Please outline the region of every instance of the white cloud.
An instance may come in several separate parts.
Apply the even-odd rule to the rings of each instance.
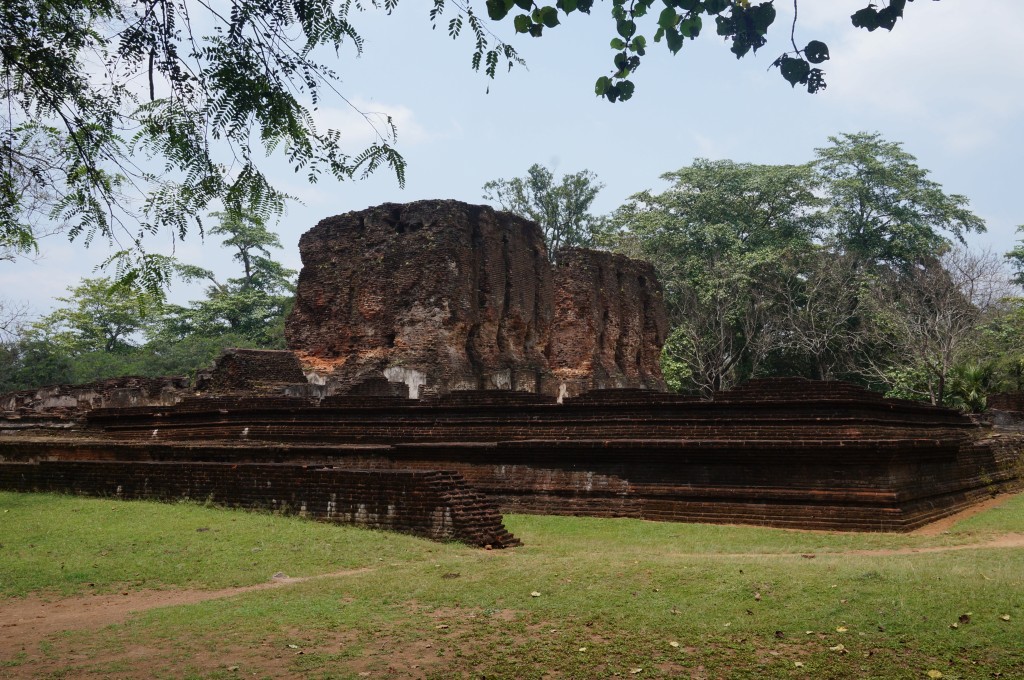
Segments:
[[[311,112],[318,131],[323,132],[329,129],[338,130],[341,134],[343,148],[357,150],[379,141],[385,141],[394,144],[396,140],[392,136],[392,131],[388,123],[389,119],[397,129],[397,143],[404,147],[420,144],[430,141],[434,138],[420,123],[411,109],[406,106],[379,102],[358,97],[349,98],[349,107],[329,106],[322,106]]]
[[[880,29],[872,33],[850,26],[847,12],[835,12],[843,18],[844,27],[836,26],[836,38],[829,42],[833,60],[826,64],[829,84],[828,96],[842,106],[855,107],[900,117],[935,133],[950,150],[967,153],[997,142],[1002,127],[1014,124],[1024,112],[1024,89],[1019,87],[1020,71],[1024,64],[1017,45],[1017,28],[1024,23],[1024,4],[1018,0],[996,0],[968,5],[962,0],[945,0],[940,3],[920,2],[907,6],[904,17],[891,33]],[[862,0],[850,6],[864,5]]]

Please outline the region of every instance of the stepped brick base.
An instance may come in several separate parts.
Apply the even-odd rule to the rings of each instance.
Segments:
[[[472,488],[456,473],[442,471],[384,470],[361,470],[285,464],[241,464],[181,462],[45,461],[34,463],[0,463],[0,490],[65,492],[130,499],[174,500],[179,499],[211,500],[219,505],[293,513],[316,519],[413,534],[437,540],[455,540],[478,546],[501,548],[519,545],[519,541],[505,530],[496,506]]]
[[[321,400],[293,397],[192,397],[172,406],[99,409],[90,411],[81,430],[31,434],[23,430],[0,437],[0,462],[90,461],[157,462],[167,466],[222,463],[237,465],[236,475],[258,475],[278,464],[386,473],[452,471],[506,512],[622,516],[659,520],[743,523],[802,528],[884,531],[906,531],[951,514],[994,493],[1019,488],[1024,477],[1024,433],[993,431],[952,410],[887,399],[850,385],[792,379],[755,381],[710,401],[635,389],[599,390],[557,403],[548,396],[507,391],[465,391],[416,400],[385,394],[331,396]],[[306,508],[325,505],[323,497]]]

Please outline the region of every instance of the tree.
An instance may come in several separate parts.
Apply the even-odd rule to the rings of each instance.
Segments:
[[[290,307],[294,290],[293,278],[298,272],[286,268],[271,257],[271,249],[282,249],[278,236],[269,230],[259,216],[245,213],[220,212],[210,215],[220,222],[210,230],[212,234],[224,236],[223,245],[235,251],[232,258],[242,266],[242,276],[221,281],[210,270],[186,266],[177,268],[178,275],[191,280],[206,280],[210,282],[205,299],[193,302],[188,307],[168,306],[161,322],[162,326],[159,336],[166,342],[180,341],[190,336],[214,337],[229,336],[242,339],[243,343],[269,348],[284,347],[283,329],[284,319]]]
[[[114,257],[122,283],[142,283],[154,291],[172,275],[164,260],[146,256],[144,235],[166,229],[183,238],[211,203],[220,202],[228,212],[250,211],[263,218],[280,212],[287,196],[270,185],[255,159],[251,142],[258,139],[268,153],[280,148],[291,166],[312,183],[325,174],[342,181],[389,165],[403,183],[405,162],[392,146],[396,132],[390,118],[375,126],[377,140],[361,151],[345,151],[339,131],[317,129],[309,110],[327,93],[337,93],[335,71],[312,57],[316,48],[362,50],[362,40],[349,18],[352,8],[362,9],[363,3],[353,0],[236,0],[224,8],[193,0],[11,0],[0,7],[0,88],[7,103],[0,117],[0,248],[31,249],[36,240],[32,225],[33,205],[18,188],[26,184],[51,186],[52,195],[44,207],[51,218],[65,222],[69,236],[108,239],[120,249]],[[449,32],[457,36],[465,19],[476,38],[473,66],[493,76],[501,59],[516,63],[515,51],[503,44],[489,46],[485,28],[470,6],[460,6]],[[397,0],[369,0],[368,6],[392,10]],[[445,16],[444,2],[435,2],[430,18],[436,22]]]
[[[933,404],[948,405],[947,388],[950,378],[961,364],[969,363],[978,346],[984,321],[998,311],[1000,301],[1006,297],[1008,290],[1000,259],[988,252],[974,253],[956,247],[939,259],[934,259],[903,273],[889,271],[888,278],[872,288],[873,295],[869,304],[874,304],[879,322],[876,337],[886,351],[866,355],[868,371],[902,391],[901,396],[924,396]]]
[[[659,195],[646,190],[634,196],[611,216],[608,243],[614,248],[653,263],[663,284],[672,330],[665,348],[666,365],[674,366],[668,379],[709,395],[751,374],[773,345],[779,328],[773,293],[790,267],[791,260],[810,248],[818,226],[815,176],[810,166],[769,166],[699,159],[691,166],[661,176],[674,184]]]
[[[396,131],[389,118],[376,127],[377,139],[364,150],[346,150],[339,131],[316,129],[310,111],[326,95],[340,95],[334,70],[312,57],[318,49],[361,51],[363,42],[352,20],[353,8],[395,9],[399,0],[231,0],[230,9],[195,0],[10,0],[0,5],[0,89],[7,104],[0,116],[0,249],[32,250],[37,240],[32,214],[39,211],[66,225],[69,236],[109,240],[118,249],[113,258],[122,283],[157,289],[173,275],[165,260],[148,255],[144,236],[165,229],[181,237],[202,223],[199,217],[219,201],[228,212],[250,211],[265,219],[281,211],[287,196],[270,184],[255,159],[254,139],[269,153],[280,148],[291,166],[312,182],[325,175],[344,181],[388,165],[403,183],[405,162],[393,146]],[[646,21],[673,54],[701,32],[704,18],[714,19],[717,33],[730,41],[737,58],[762,47],[776,14],[771,1],[753,4],[746,0],[667,0],[661,12],[653,12],[654,0],[613,0],[610,4],[615,29],[613,71],[597,80],[596,94],[614,102],[632,97],[632,76],[646,52],[647,40],[637,27]],[[432,26],[445,22],[450,37],[472,34],[472,67],[494,77],[500,64],[522,63],[512,47],[495,38],[467,0],[433,0],[428,11]],[[486,12],[494,21],[509,19],[517,32],[537,36],[559,24],[561,14],[590,13],[594,0],[558,0],[553,7],[526,0],[485,0]],[[823,71],[816,66],[829,58],[828,46],[816,40],[797,46],[795,21],[789,37],[793,48],[774,62],[788,82],[816,91],[824,87]],[[854,27],[892,29],[905,8],[906,0],[889,0],[881,9],[872,3],[852,16]],[[37,203],[18,187],[47,187],[45,200]]]
[[[65,305],[31,325],[32,332],[71,355],[93,352],[118,353],[137,347],[148,322],[159,312],[160,304],[155,298],[139,295],[122,286],[116,286],[110,278],[84,278],[79,284],[68,288],[69,296],[56,298]]]
[[[1009,261],[1014,271],[1014,275],[1013,282],[1024,287],[1024,238],[1012,250],[1006,253],[1006,257]],[[1024,234],[1024,224],[1017,228],[1018,232]]]
[[[593,245],[596,218],[587,211],[604,185],[597,181],[597,176],[588,170],[564,175],[559,183],[555,185],[554,174],[544,166],[535,163],[529,168],[525,177],[492,180],[483,185],[484,199],[498,202],[502,209],[535,222],[542,228],[550,260],[554,261],[560,248]]]
[[[866,345],[865,327],[869,322],[863,301],[874,281],[870,275],[858,269],[850,258],[820,247],[808,251],[793,263],[790,275],[776,279],[777,289],[773,294],[777,301],[774,310],[780,330],[776,335],[773,349],[798,357],[798,363],[805,361],[812,368],[811,377],[822,380],[834,380],[855,370]]]
[[[938,256],[952,244],[950,238],[963,242],[964,234],[985,231],[984,221],[967,209],[968,199],[962,195],[945,193],[940,185],[928,178],[928,171],[917,166],[915,157],[903,150],[901,144],[885,141],[878,133],[843,133],[829,139],[831,146],[817,149],[815,166],[827,198],[827,239],[838,251],[866,265],[887,265],[907,272],[919,263]]]
[[[747,0],[663,0],[663,7],[652,0],[612,0],[611,17],[616,31],[609,44],[614,53],[610,75],[600,76],[595,85],[596,94],[614,102],[632,98],[635,87],[629,77],[638,69],[649,46],[646,35],[651,35],[655,43],[663,41],[668,50],[676,55],[688,39],[695,39],[702,32],[705,19],[714,20],[716,33],[731,43],[731,52],[739,58],[756,51],[767,43],[767,33],[777,17],[773,0],[754,4]],[[560,24],[559,9],[566,17],[578,12],[589,14],[594,4],[594,0],[558,0],[554,6],[541,5],[531,0],[486,0],[488,15],[497,22],[511,16],[516,31],[536,37]],[[812,94],[826,88],[824,71],[817,66],[830,59],[829,46],[818,40],[811,40],[800,48],[796,36],[799,1],[794,0],[794,17],[789,36],[792,49],[781,54],[772,64],[792,86],[802,85]],[[902,16],[908,0],[883,0],[884,7],[871,3],[851,16],[852,26],[872,31],[882,27],[891,31]],[[639,32],[644,23],[653,34]]]

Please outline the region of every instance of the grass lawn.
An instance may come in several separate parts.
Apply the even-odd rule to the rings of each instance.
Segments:
[[[40,598],[75,605],[150,589],[216,589],[267,583],[277,571],[295,577],[346,572],[193,604],[145,610],[120,624],[46,635],[0,661],[0,677],[333,678],[423,677],[524,678],[559,677],[854,678],[1023,678],[1024,670],[1024,547],[998,547],[999,537],[1024,531],[1024,494],[958,524],[942,535],[846,534],[586,518],[506,516],[506,526],[526,544],[513,550],[489,551],[278,516],[204,507],[0,492],[0,635],[17,639],[19,626],[4,627],[3,606]]]

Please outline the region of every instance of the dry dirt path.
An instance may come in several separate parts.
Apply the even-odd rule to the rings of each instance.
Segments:
[[[343,577],[371,571],[370,567],[299,578],[277,577],[266,583],[218,590],[159,590],[125,591],[120,594],[86,595],[49,599],[34,595],[0,601],[0,660],[10,658],[25,650],[33,649],[49,635],[68,630],[96,629],[126,621],[132,614],[162,607],[182,605],[232,597],[244,593],[277,588],[314,579]],[[1006,533],[990,537],[984,541],[958,545],[836,551],[821,553],[821,557],[842,556],[894,556],[972,550],[1024,548],[1024,533]],[[1005,493],[915,531],[910,535],[929,536],[939,535],[963,519],[997,507],[1014,495]],[[783,553],[673,553],[673,556],[703,558],[813,558],[817,555],[787,552]]]
[[[10,658],[25,650],[33,649],[49,635],[68,630],[96,629],[126,621],[133,614],[157,608],[189,604],[232,597],[244,593],[277,588],[314,579],[342,577],[367,572],[371,569],[363,568],[299,578],[277,577],[268,582],[254,585],[216,590],[158,590],[124,591],[120,594],[82,595],[60,598],[44,598],[36,595],[0,601],[0,660]]]

